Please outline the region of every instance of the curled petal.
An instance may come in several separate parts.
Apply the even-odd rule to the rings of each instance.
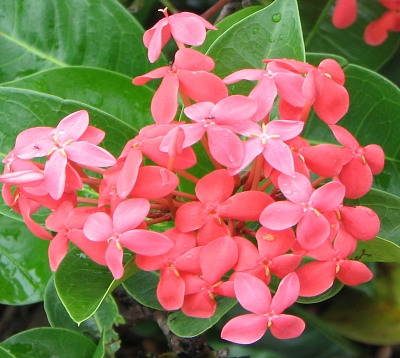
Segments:
[[[371,189],[373,180],[371,170],[368,165],[363,163],[361,159],[354,159],[344,166],[339,176],[340,181],[346,188],[346,192],[345,197],[347,198],[354,199],[359,198],[367,193]]]
[[[63,259],[66,255],[68,250],[68,245],[69,241],[67,235],[66,237],[65,233],[61,232],[56,235],[50,242],[49,249],[48,253],[49,259],[50,268],[53,272],[57,270],[59,265]]]

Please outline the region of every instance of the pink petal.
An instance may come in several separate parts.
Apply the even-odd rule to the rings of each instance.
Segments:
[[[371,171],[368,165],[363,163],[360,159],[353,159],[351,162],[344,166],[339,176],[340,182],[345,185],[346,189],[345,198],[355,199],[359,198],[364,195],[369,191],[372,186],[372,182],[373,180]]]
[[[278,179],[279,188],[285,196],[286,198],[295,203],[299,204],[308,202],[310,199],[310,197],[314,190],[308,178],[302,174],[296,173],[295,175],[291,175],[281,174]]]
[[[377,46],[383,43],[387,39],[388,35],[388,31],[395,25],[396,21],[396,13],[391,11],[387,11],[387,12],[383,14],[381,18],[370,23],[366,28],[364,34],[364,39],[366,43],[373,46]]]
[[[297,224],[304,214],[303,207],[302,205],[293,203],[288,201],[283,201],[279,202],[275,202],[267,206],[263,211],[260,216],[260,223],[267,228],[275,230],[281,230],[289,228]]]
[[[373,144],[364,147],[364,155],[373,175],[376,175],[381,173],[384,167],[385,161],[385,155],[382,148],[380,146]]]
[[[332,59],[326,59],[322,61],[321,61],[318,67],[320,71],[321,71],[325,74],[323,75],[328,74],[336,83],[343,86],[345,82],[345,76],[344,72],[342,68],[337,61],[336,61]],[[352,1],[356,1],[354,0],[350,0],[350,2]]]
[[[342,183],[336,181],[332,181],[322,186],[317,189],[311,194],[310,199],[314,208],[318,209],[318,211],[322,212],[333,210],[338,208],[342,204],[345,192],[346,189]]]
[[[132,83],[136,85],[143,85],[153,79],[163,78],[164,77],[169,73],[171,69],[170,66],[164,66],[151,71],[144,75],[136,77],[133,79]]]
[[[248,314],[233,318],[224,326],[221,332],[221,338],[235,343],[242,344],[250,344],[255,342],[262,338],[268,327],[268,318],[266,317],[253,314]]]
[[[341,219],[342,223],[346,230],[350,234],[356,238],[362,240],[370,240],[377,236],[379,232],[380,228],[380,222],[379,218],[375,212],[371,209],[363,206],[349,207],[344,206],[340,208]]]
[[[341,29],[348,27],[354,23],[356,19],[357,15],[357,0],[338,0],[335,7],[332,17],[332,22],[335,27]]]
[[[216,216],[209,215],[206,223],[200,228],[197,233],[197,241],[198,245],[206,245],[215,239],[224,236],[230,235],[229,229],[225,223],[220,217]]]
[[[175,261],[175,266],[180,272],[183,271],[188,273],[197,274],[201,274],[200,260],[200,256],[204,248],[205,247],[195,247],[178,257]]]
[[[270,260],[279,255],[286,253],[291,248],[295,241],[296,237],[294,231],[290,228],[283,230],[278,231],[269,229],[265,227],[261,227],[256,233],[256,237],[258,245],[258,249],[261,256],[266,258]]]
[[[166,124],[171,122],[174,118],[177,112],[178,106],[177,95],[178,93],[179,83],[177,75],[170,73],[166,74],[159,87],[155,93],[152,100],[151,105],[151,112],[156,123],[159,124]]]
[[[60,143],[63,143],[69,139],[78,140],[81,135],[85,132],[89,124],[89,116],[88,112],[84,110],[79,111],[75,112],[62,119],[55,129],[54,132]]]
[[[179,207],[176,213],[175,224],[178,229],[183,232],[187,232],[201,228],[205,224],[209,218],[209,214],[206,211],[204,204],[197,202],[189,202]]]
[[[115,240],[111,240],[106,251],[105,256],[106,261],[109,268],[115,280],[119,279],[123,276],[124,272],[123,263],[123,250],[118,247]]]
[[[291,150],[286,143],[278,139],[272,138],[267,141],[263,153],[265,159],[272,167],[285,174],[290,175],[294,175],[294,164]]]
[[[84,133],[79,137],[79,141],[85,141],[90,143],[94,145],[99,145],[97,144],[101,143],[105,136],[105,132],[104,131],[92,126],[88,126]]]
[[[336,275],[339,280],[345,284],[351,286],[355,286],[367,282],[373,278],[373,274],[366,265],[358,261],[346,260],[340,263],[340,268]]]
[[[224,166],[229,167],[233,167],[238,166],[242,162],[243,154],[244,150],[243,149],[242,142],[237,135],[230,130],[216,125],[207,126],[208,143],[211,155],[218,162]]]
[[[245,69],[234,72],[223,79],[224,83],[229,84],[231,84],[237,82],[241,80],[257,81],[263,79],[263,75],[267,73],[267,71],[260,69]]]
[[[360,146],[359,144],[352,134],[344,128],[340,126],[336,125],[331,125],[329,126],[338,142],[342,144],[342,145],[346,147],[350,147],[359,148]]]
[[[250,241],[242,237],[237,236],[233,237],[233,238],[237,245],[238,249],[238,259],[236,264],[233,269],[236,271],[243,271],[253,269],[257,267],[261,258],[256,246]]]
[[[184,112],[186,116],[195,121],[198,122],[202,121],[202,120],[207,118],[211,115],[211,111],[215,104],[212,102],[200,102],[187,107],[185,107]]]
[[[272,334],[275,338],[282,339],[287,339],[296,338],[301,335],[305,328],[305,322],[300,318],[295,316],[282,314],[272,320],[272,324],[270,328]]]
[[[307,211],[299,222],[297,228],[297,238],[299,242],[302,247],[309,250],[317,247],[323,243],[329,236],[330,232],[330,227],[329,223],[325,217],[321,214],[317,215],[314,211],[308,210]]]
[[[324,292],[330,288],[333,284],[335,276],[336,263],[332,260],[333,261],[321,262],[314,262],[308,263],[300,267],[296,272],[300,282],[300,296],[310,297],[318,295]]]
[[[16,172],[11,172],[1,175],[0,176],[0,182],[18,186],[32,186],[34,187],[40,185],[44,180],[44,174],[39,171],[33,170],[23,170]]]
[[[246,273],[239,272],[235,275],[234,286],[236,296],[241,306],[247,310],[256,314],[263,315],[271,311],[271,295],[270,291],[263,281],[253,276]]]
[[[107,241],[114,233],[113,228],[113,224],[112,220],[108,214],[102,212],[98,212],[93,214],[88,217],[83,228],[83,232],[88,239],[94,241]]]
[[[145,199],[132,199],[126,200],[120,203],[115,210],[113,214],[113,227],[115,232],[122,234],[129,230],[132,230],[139,226],[145,219],[150,209],[150,203]]]
[[[163,254],[169,251],[173,246],[173,242],[167,237],[159,233],[146,230],[136,229],[124,233],[119,240],[121,244],[133,252],[144,255],[151,256],[155,256]]]
[[[258,104],[258,108],[256,112],[252,118],[253,121],[257,122],[264,119],[268,115],[272,108],[275,99],[277,95],[277,89],[275,83],[273,79],[268,77],[262,77],[262,78],[249,94],[249,98],[255,100]],[[226,83],[224,79],[225,84]]]
[[[171,269],[165,269],[160,271],[160,279],[159,283],[157,287],[157,297],[160,303],[164,309],[169,310],[174,310],[179,309],[183,305],[184,299],[185,284],[182,278],[178,275]]]
[[[233,121],[241,122],[250,119],[255,113],[258,107],[257,102],[247,97],[240,95],[233,95],[219,101],[212,110],[211,115],[213,117],[215,117],[215,122],[219,124],[232,124]]]
[[[135,149],[131,149],[128,154],[118,177],[117,184],[117,191],[120,198],[126,198],[132,189],[135,184],[140,166],[142,162],[143,158],[141,151]]]
[[[59,232],[50,242],[49,248],[48,252],[50,268],[53,272],[57,270],[59,265],[63,259],[66,255],[68,250],[68,245],[69,241],[67,237],[64,232]]]
[[[302,131],[304,126],[304,122],[289,120],[275,120],[270,122],[266,125],[267,133],[270,135],[279,135],[279,139],[282,141],[286,141],[295,137],[299,135]]]
[[[202,291],[194,294],[186,295],[184,299],[184,302],[181,308],[182,312],[186,315],[191,317],[204,318],[209,318],[213,316],[217,308],[217,304],[214,298],[211,298],[206,289]]]
[[[193,16],[179,16],[173,15],[168,18],[169,22],[172,36],[178,41],[191,46],[199,46],[205,41],[206,31],[203,24],[200,20]]]
[[[151,29],[146,31],[143,37],[144,44],[148,49],[148,57],[150,62],[153,63],[160,57],[162,47],[164,46],[171,36],[170,31],[170,27],[167,18],[164,18],[157,22],[157,24]]]
[[[203,274],[203,279],[210,284],[214,284],[221,280],[222,276],[230,270],[236,264],[238,257],[238,249],[236,244],[232,238],[228,236],[224,236],[211,241],[203,250],[200,256],[200,264]]]
[[[185,49],[180,49],[176,52],[174,64],[177,68],[185,70],[194,71],[204,71],[209,72],[213,70],[215,66],[214,60],[210,57],[203,54],[193,49],[187,48],[183,48]]]
[[[44,171],[45,177],[45,186],[52,198],[56,199],[56,200],[60,199],[63,194],[65,186],[65,182],[66,178],[65,169],[67,162],[67,157],[61,154],[60,150],[55,150],[50,156],[47,161],[45,165]]]
[[[218,213],[221,217],[239,220],[250,221],[258,221],[261,213],[269,204],[273,203],[273,199],[267,194],[263,192],[255,191],[247,191],[236,194],[225,201],[218,206]]]
[[[165,267],[164,264],[165,263],[165,259],[163,255],[153,256],[148,256],[136,254],[135,257],[135,262],[138,267],[142,270],[147,271],[152,271],[159,270]]]
[[[268,266],[269,270],[276,276],[279,278],[282,278],[291,273],[295,271],[300,264],[303,258],[303,255],[287,254],[279,256],[273,258],[271,263]]]
[[[300,283],[296,273],[292,272],[283,278],[279,285],[275,295],[272,299],[271,306],[271,310],[278,314],[282,313],[286,309],[292,305],[297,299],[299,295]]]
[[[99,167],[107,167],[116,164],[116,160],[109,152],[102,148],[86,142],[72,142],[64,148],[67,155],[68,159],[79,164],[92,166]]]
[[[68,215],[73,209],[74,207],[72,203],[68,201],[64,201],[60,206],[49,215],[45,221],[45,226],[50,230],[57,232],[61,230],[66,226],[65,223],[66,219]]]
[[[234,180],[225,169],[219,169],[221,170],[216,170],[206,175],[200,179],[195,188],[196,194],[200,201],[204,203],[219,203],[224,201],[228,199],[231,195],[233,191],[234,187]]]

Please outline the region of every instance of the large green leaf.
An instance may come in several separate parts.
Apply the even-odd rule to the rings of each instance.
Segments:
[[[229,311],[237,303],[236,299],[225,297],[218,300],[218,305],[217,309],[215,313],[212,317],[203,319],[201,318],[188,317],[180,311],[170,314],[168,318],[168,325],[172,332],[181,337],[193,337],[198,335],[204,332],[211,327],[217,323],[225,313]]]
[[[107,133],[103,143],[104,147],[115,155],[119,155],[126,142],[135,134],[135,130],[131,127],[112,116],[80,102],[65,100],[61,98],[27,90],[8,88],[0,88],[0,124],[2,129],[0,133],[0,146],[1,150],[0,155],[4,157],[14,146],[15,139],[18,134],[25,129],[37,126],[56,126],[61,119],[67,115],[77,110],[86,109],[90,115],[90,124],[103,130]]]
[[[82,334],[87,337],[95,341],[95,343],[101,341],[102,345],[106,345],[111,348],[111,352],[115,352],[119,348],[118,336],[113,329],[113,324],[117,325],[124,322],[123,318],[119,315],[117,306],[115,301],[111,295],[108,295],[102,302],[98,309],[93,316],[83,322],[79,325],[72,320],[61,301],[54,285],[54,281],[52,278],[46,288],[44,299],[44,306],[48,320],[52,327],[57,328],[64,328],[72,330]]]
[[[86,320],[94,314],[108,295],[126,279],[138,270],[131,258],[125,266],[125,276],[118,281],[113,279],[108,267],[99,265],[94,262],[77,248],[72,248],[61,263],[54,276],[55,285],[58,295],[71,318],[78,324]]]
[[[394,53],[400,42],[400,33],[391,33],[386,41],[381,46],[370,46],[365,43],[363,37],[364,31],[367,25],[371,22],[378,19],[386,9],[377,1],[363,0],[357,0],[358,10],[358,16],[356,22],[348,28],[344,29],[338,29],[334,27],[331,20],[334,7],[336,0],[315,1],[313,0],[299,0],[299,9],[303,27],[306,50],[312,52],[319,52],[330,53],[345,57],[349,62],[373,69],[379,69]]]
[[[20,222],[14,220],[4,216],[0,215],[0,302],[4,304],[27,304],[42,301],[45,288],[51,275],[47,257],[48,242],[37,238]]]
[[[400,194],[399,177],[400,167],[400,143],[398,139],[398,133],[400,133],[400,90],[388,80],[374,72],[356,65],[349,65],[344,68],[346,79],[345,86],[350,94],[350,107],[348,112],[337,124],[343,126],[351,132],[362,146],[374,143],[381,145],[385,153],[386,161],[384,171],[374,178],[374,187],[398,195]],[[303,136],[315,143],[329,142],[337,144],[329,128],[313,114],[307,124]]]
[[[0,346],[0,358],[16,358],[16,356],[11,354],[4,348]]]
[[[133,77],[148,71],[152,66],[148,63],[146,50],[142,42],[143,28],[116,0],[71,0],[67,1],[59,0],[26,1],[22,0],[12,1],[7,0],[0,3],[0,51],[1,55],[0,64],[0,83],[6,82],[32,74],[45,69],[71,65],[76,66],[83,65],[108,69]]]
[[[253,13],[236,22],[232,22],[231,27],[223,32],[214,40],[215,35],[213,35],[213,42],[207,44],[206,54],[212,57],[216,61],[215,73],[221,77],[224,77],[233,72],[241,69],[250,68],[263,68],[262,59],[269,58],[279,58],[283,57],[304,60],[305,56],[300,22],[296,0],[276,0],[271,5]],[[232,92],[236,93],[239,89],[232,88]]]
[[[47,357],[70,358],[92,358],[96,349],[96,345],[91,340],[80,334],[66,329],[46,328],[35,328],[37,329],[28,330],[13,336],[1,343],[1,347],[5,348],[9,352],[17,357],[24,358],[42,358]]]
[[[2,85],[8,87],[27,89],[56,96],[66,100],[74,100],[88,105],[103,111],[119,119],[139,131],[144,126],[148,124],[152,124],[153,120],[150,111],[150,104],[154,91],[146,86],[136,86],[132,84],[131,78],[121,74],[102,69],[76,66],[72,67],[55,68],[43,71]]]

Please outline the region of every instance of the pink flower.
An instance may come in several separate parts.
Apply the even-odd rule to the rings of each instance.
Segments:
[[[84,235],[89,239],[96,242],[108,242],[108,246],[105,255],[106,262],[115,279],[120,279],[123,275],[124,271],[123,266],[123,246],[136,253],[144,255],[153,256],[164,254],[173,246],[173,242],[164,235],[154,232],[137,228],[144,220],[149,212],[150,206],[149,202],[144,199],[132,199],[124,201],[118,205],[111,218],[107,213],[100,212],[90,215],[85,223],[83,230]]]
[[[298,224],[296,232],[298,240],[301,246],[306,249],[313,249],[320,245],[329,237],[330,231],[330,224],[323,214],[325,212],[333,211],[342,203],[345,190],[344,186],[339,182],[332,181],[315,190],[312,187],[308,178],[301,174],[297,173],[291,177],[282,173],[278,180],[279,186],[282,192],[289,201],[281,201],[275,202],[266,207],[260,216],[260,223],[266,227],[275,230],[282,230]]]
[[[144,45],[148,48],[148,58],[151,63],[155,62],[160,57],[161,50],[171,37],[171,36],[178,42],[192,46],[199,46],[204,42],[206,35],[206,29],[217,30],[214,26],[200,16],[187,12],[183,12],[169,16],[166,8],[162,11],[165,17],[159,21],[150,29],[145,32],[143,38]]]
[[[296,273],[291,273],[283,278],[279,285],[275,295],[271,300],[271,294],[268,288],[262,281],[255,277],[245,273],[237,273],[235,277],[234,284],[235,293],[239,302],[244,308],[252,313],[236,317],[229,321],[223,328],[221,333],[221,337],[226,340],[236,343],[243,344],[250,344],[260,339],[269,327],[272,335],[279,339],[285,339],[296,338],[303,332],[305,325],[303,320],[295,316],[283,314],[281,313],[294,303],[298,297],[300,286]]]
[[[112,155],[105,150],[97,146],[99,136],[103,137],[98,129],[92,127],[88,127],[89,121],[89,117],[86,111],[82,110],[77,112],[73,113],[61,120],[56,128],[49,130],[45,127],[38,132],[38,128],[25,131],[24,133],[28,140],[28,145],[20,149],[16,156],[21,159],[31,159],[37,157],[47,156],[48,158],[44,168],[45,184],[50,195],[55,199],[60,199],[64,191],[68,171],[76,172],[72,167],[68,165],[68,160],[82,165],[104,167],[115,164],[116,161]],[[78,179],[80,175],[76,175]]]
[[[153,97],[151,105],[151,112],[156,123],[159,124],[166,124],[171,122],[174,118],[177,112],[178,106],[178,91],[187,96],[196,102],[211,101],[215,103],[228,96],[227,88],[220,78],[213,74],[209,73],[215,66],[214,62],[211,58],[192,49],[184,49],[177,50],[175,60],[172,66],[165,66],[133,79],[133,84],[138,85],[143,85],[152,79],[163,78],[162,82]]]

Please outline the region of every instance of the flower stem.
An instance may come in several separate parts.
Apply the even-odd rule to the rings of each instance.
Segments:
[[[175,172],[179,175],[188,180],[196,184],[199,180],[200,179],[191,174],[183,170],[176,170]]]

